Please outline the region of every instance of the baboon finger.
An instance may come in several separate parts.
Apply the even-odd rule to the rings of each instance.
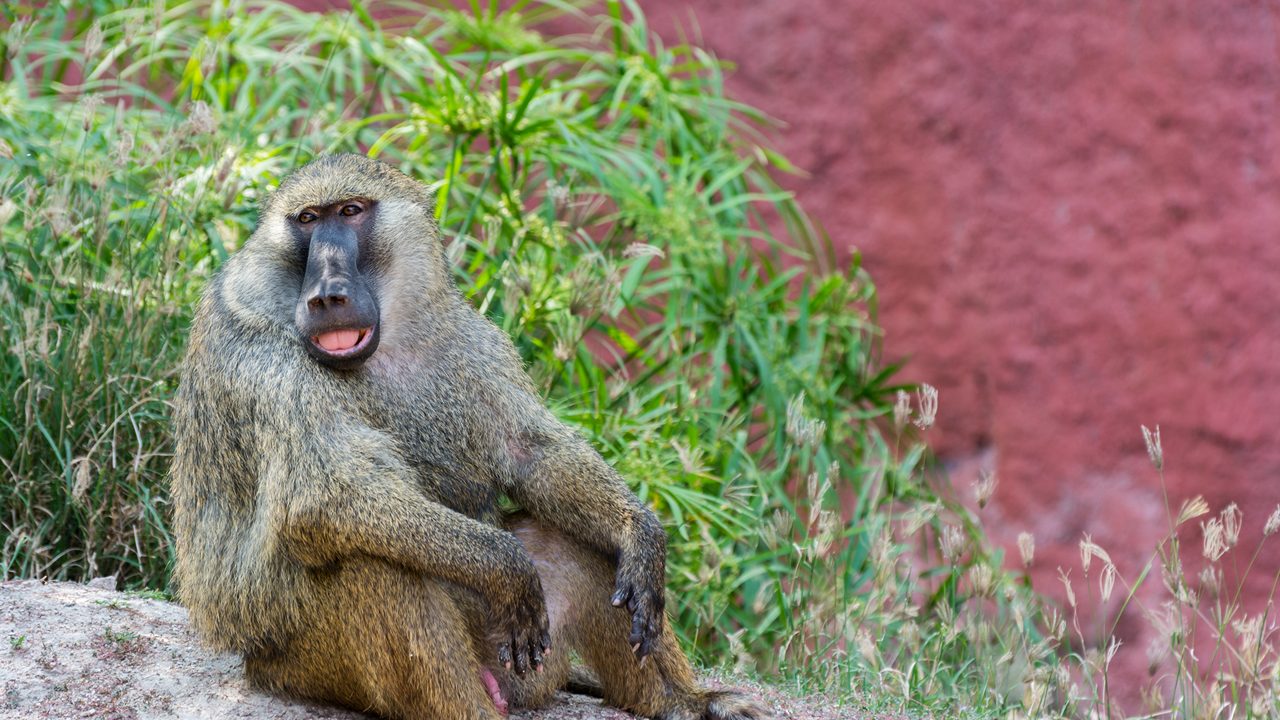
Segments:
[[[518,647],[514,652],[514,669],[517,674],[522,675],[527,672],[529,664],[527,656],[524,647]]]
[[[643,664],[644,660],[653,653],[658,643],[659,632],[650,625],[645,638],[642,642],[637,654]]]
[[[523,632],[514,637],[514,658],[515,670],[517,674],[523,674],[530,669],[529,643],[525,640]]]
[[[638,648],[645,638],[644,628],[645,622],[644,617],[638,614],[633,616],[633,620],[629,638],[629,644],[636,648]]]

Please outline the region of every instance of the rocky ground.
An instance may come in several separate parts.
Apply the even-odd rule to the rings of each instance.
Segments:
[[[368,716],[338,709],[288,700],[257,692],[244,683],[239,660],[232,655],[215,654],[200,646],[188,625],[186,611],[178,605],[140,595],[113,591],[110,579],[85,585],[28,580],[0,582],[0,718],[31,720],[85,718],[120,720],[175,718],[302,720],[307,719],[362,720]],[[776,712],[779,720],[839,720],[865,717],[852,711],[834,709],[819,701],[793,699],[771,688],[753,686],[748,689]],[[629,720],[634,716],[603,706],[591,698],[563,694],[559,703],[544,711],[512,714],[513,720]]]

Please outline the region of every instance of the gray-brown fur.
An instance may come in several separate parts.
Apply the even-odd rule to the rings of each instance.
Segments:
[[[197,311],[175,410],[176,455],[173,470],[178,591],[201,635],[215,647],[243,653],[251,680],[270,689],[323,699],[394,718],[488,719],[500,716],[479,675],[487,666],[515,706],[543,705],[570,680],[569,650],[577,651],[599,679],[606,701],[658,719],[763,718],[765,713],[738,694],[701,691],[663,615],[665,536],[656,518],[585,441],[546,411],[508,338],[470,306],[453,286],[432,216],[432,201],[425,187],[382,163],[350,155],[318,159],[290,177],[266,200],[256,233],[211,281]],[[380,307],[380,345],[356,370],[332,370],[309,356],[295,320],[307,251],[291,238],[303,208],[338,204],[355,197],[368,199],[377,211],[361,248],[361,266]],[[504,494],[524,509],[520,519],[501,517],[496,502]]]

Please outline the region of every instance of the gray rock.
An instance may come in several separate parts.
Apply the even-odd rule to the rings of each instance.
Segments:
[[[214,653],[201,645],[189,626],[186,610],[177,604],[114,591],[114,577],[86,585],[22,580],[0,582],[0,705],[0,718],[35,720],[98,718],[106,720],[253,718],[267,720],[360,720],[369,716],[336,708],[272,696],[251,688],[244,681],[241,662],[236,655]],[[594,699],[563,693],[554,707],[535,712],[512,713],[515,720],[631,720],[633,715],[602,706]],[[779,708],[777,717],[821,720],[858,717],[848,711],[828,710],[814,703],[791,700],[772,689],[752,687],[766,704]]]

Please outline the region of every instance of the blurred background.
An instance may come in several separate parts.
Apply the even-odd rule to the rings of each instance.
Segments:
[[[995,471],[1000,484],[982,517],[990,534],[1011,550],[1017,533],[1029,529],[1037,541],[1035,588],[1062,596],[1056,568],[1079,566],[1077,545],[1085,531],[1110,553],[1123,577],[1136,578],[1168,526],[1159,478],[1147,458],[1139,425],[1160,426],[1171,506],[1202,493],[1214,514],[1233,501],[1243,510],[1242,548],[1254,548],[1280,493],[1280,147],[1277,133],[1280,69],[1276,5],[1256,2],[1010,2],[758,0],[643,0],[651,22],[665,39],[693,38],[734,66],[727,79],[728,92],[785,122],[775,142],[807,175],[782,178],[846,256],[857,251],[878,287],[886,357],[906,359],[903,379],[934,384],[940,392],[938,420],[927,436],[958,489],[965,490],[982,468]],[[1144,623],[1130,612],[1119,628],[1126,668],[1146,676]],[[1245,605],[1261,606],[1280,567],[1280,552],[1269,552],[1246,578]]]

